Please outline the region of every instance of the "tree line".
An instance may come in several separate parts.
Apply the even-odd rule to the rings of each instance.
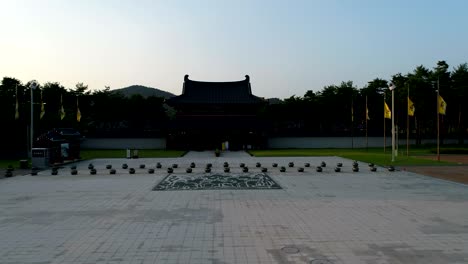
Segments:
[[[391,93],[388,88],[390,82],[397,87],[394,93],[395,99],[395,122],[399,129],[399,133],[406,134],[407,110],[407,101],[408,93],[416,108],[415,116],[410,118],[410,136],[419,142],[425,138],[434,138],[436,134],[437,106],[436,89],[448,104],[446,115],[441,116],[441,137],[458,138],[461,144],[467,134],[468,100],[468,63],[463,63],[450,70],[446,61],[439,61],[432,69],[419,65],[411,72],[405,74],[397,73],[388,80],[377,78],[368,82],[364,87],[358,87],[351,81],[345,81],[337,85],[329,85],[316,92],[309,90],[302,96],[295,95],[265,106],[259,115],[269,120],[268,134],[272,136],[364,136],[366,131],[369,136],[382,136],[384,131],[384,100],[391,108]],[[67,88],[57,82],[42,83],[34,92],[34,127],[37,135],[56,127],[75,127],[86,136],[125,137],[152,137],[165,136],[166,123],[174,116],[174,111],[164,103],[164,98],[135,95],[128,97],[111,91],[109,86],[102,90],[90,90],[86,84],[78,83],[74,88]],[[24,83],[14,77],[3,77],[0,87],[0,116],[3,123],[1,133],[4,149],[16,149],[22,145],[26,150],[28,127],[30,120],[30,82]],[[386,120],[386,134],[390,135],[391,122]],[[61,120],[60,111],[62,105],[65,111],[65,117]],[[76,116],[78,107],[82,117],[79,123]],[[44,105],[45,114],[40,118],[42,101]],[[17,98],[19,117],[15,120]],[[366,97],[369,118],[366,123]]]
[[[467,134],[468,106],[468,64],[464,63],[455,67],[449,72],[449,65],[444,61],[438,61],[435,67],[430,69],[422,65],[416,67],[413,71],[406,74],[397,73],[388,80],[376,78],[368,82],[364,87],[358,88],[350,80],[337,85],[330,85],[317,92],[309,90],[302,96],[292,96],[277,104],[270,105],[266,114],[272,121],[273,126],[271,133],[278,136],[364,136],[367,128],[368,136],[383,136],[385,125],[387,137],[391,131],[391,120],[384,120],[384,100],[391,109],[391,92],[388,88],[391,82],[397,87],[394,91],[395,103],[395,123],[398,128],[398,132],[406,136],[407,123],[408,95],[415,107],[415,114],[410,119],[410,137],[415,138],[417,143],[426,138],[435,138],[437,125],[437,90],[447,104],[447,110],[446,115],[440,115],[441,137],[459,138],[459,143],[463,143],[463,139]],[[368,119],[366,128],[366,97],[367,99]]]

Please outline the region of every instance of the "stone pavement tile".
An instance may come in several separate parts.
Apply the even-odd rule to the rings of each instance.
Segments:
[[[432,263],[466,263],[468,259],[468,231],[465,223],[467,218],[468,190],[463,186],[407,172],[390,173],[381,168],[375,173],[368,171],[365,164],[360,164],[362,171],[356,174],[350,171],[352,161],[335,157],[271,158],[220,158],[209,157],[197,159],[197,166],[209,163],[220,169],[226,159],[233,167],[243,162],[252,166],[257,162],[268,165],[269,175],[285,189],[279,190],[220,190],[155,192],[150,189],[167,174],[163,169],[151,175],[140,169],[133,176],[120,169],[117,175],[102,174],[92,175],[86,174],[89,161],[76,164],[83,174],[71,176],[66,167],[56,176],[51,176],[49,171],[43,171],[37,176],[14,177],[0,180],[0,244],[0,260],[15,263],[33,263],[39,261],[54,263],[212,263],[279,263],[283,262],[308,263],[314,259],[327,259],[337,263]],[[178,162],[184,169],[192,160],[184,158],[127,160],[123,159],[90,161],[101,171],[111,161],[114,167],[126,163],[137,168],[141,162],[153,167],[158,161],[167,166]],[[280,173],[270,166],[274,162],[285,165],[292,160],[297,164],[309,162],[314,166],[324,160],[328,165],[321,174],[312,170],[302,173],[288,169],[286,173]],[[343,172],[335,173],[332,168],[336,162],[343,162]],[[300,251],[294,254],[282,252],[283,247],[296,247]]]

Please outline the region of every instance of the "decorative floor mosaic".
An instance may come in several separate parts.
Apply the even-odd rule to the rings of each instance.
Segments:
[[[230,174],[215,173],[211,174],[197,174],[189,175],[185,174],[181,175],[177,174],[171,174],[166,177],[153,188],[154,191],[177,190],[199,190],[222,189],[283,189],[274,180],[264,173],[252,173]]]

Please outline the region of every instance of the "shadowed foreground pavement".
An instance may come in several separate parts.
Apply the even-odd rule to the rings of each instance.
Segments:
[[[361,263],[365,264],[398,263],[468,263],[468,188],[464,185],[436,179],[409,172],[389,172],[379,166],[377,172],[370,172],[367,164],[360,163],[360,172],[351,172],[352,161],[336,157],[278,158],[257,158],[241,155],[214,157],[207,156],[196,159],[192,154],[183,158],[127,160],[123,159],[93,160],[98,175],[89,175],[88,162],[78,163],[79,175],[71,175],[69,168],[60,169],[57,176],[50,175],[50,171],[43,171],[37,176],[18,176],[0,180],[0,263],[269,263]],[[205,163],[212,163],[214,173],[221,172],[225,161],[229,162],[233,174],[240,174],[239,162],[246,163],[252,173],[261,171],[254,164],[259,162],[268,169],[267,174],[283,188],[278,190],[218,190],[152,191],[153,187],[167,176],[166,168],[174,163],[180,164],[173,174],[182,175],[194,159],[197,165],[192,174],[203,175]],[[292,160],[296,165],[283,173],[272,167],[273,161],[285,166]],[[315,167],[323,160],[328,164],[322,173],[315,172]],[[120,166],[123,162],[136,169],[136,174],[130,174]],[[161,162],[164,169],[156,169],[155,174],[148,174],[147,168],[155,168],[156,162]],[[118,173],[110,176],[105,164],[112,164]],[[312,165],[302,173],[296,170],[307,161]],[[339,162],[343,163],[342,172],[335,172],[334,167]],[[146,164],[146,169],[139,169],[139,164]]]

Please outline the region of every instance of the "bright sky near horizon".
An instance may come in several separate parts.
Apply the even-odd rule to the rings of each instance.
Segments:
[[[0,77],[15,77],[24,83],[35,78],[41,83],[58,82],[68,88],[74,88],[79,81],[94,89],[103,89],[105,85],[114,89],[136,84],[158,88],[177,94],[181,93],[184,75],[189,74],[191,80],[210,81],[231,81],[242,80],[246,74],[250,75],[253,93],[259,96],[285,98],[292,95],[303,96],[307,90],[320,91],[324,86],[350,80],[360,88],[376,77],[386,79],[397,73],[408,73],[420,64],[432,69],[439,60],[445,60],[451,68],[468,61],[468,1],[462,0],[435,1],[431,0],[397,0],[387,1],[365,0],[283,0],[241,0],[229,1],[219,0],[167,1],[145,0],[41,0],[0,0]]]

